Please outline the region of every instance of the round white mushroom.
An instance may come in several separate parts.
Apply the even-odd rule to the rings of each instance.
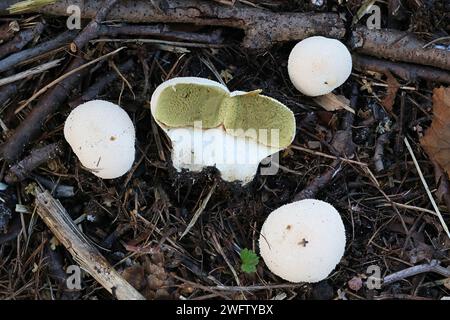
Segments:
[[[323,201],[312,199],[307,199],[285,205],[277,209],[270,214],[263,225],[259,239],[260,253],[267,266],[273,273],[290,282],[307,282],[311,283],[320,281],[326,278],[339,262],[344,253],[346,240],[344,225],[338,211],[331,205]]]
[[[64,128],[64,136],[83,166],[97,176],[106,179],[111,179],[119,177],[126,173],[131,167],[135,158],[135,129],[133,123],[127,113],[119,106],[110,102],[101,100],[93,100],[77,106],[70,114],[66,120]]]
[[[352,60],[351,55],[345,45],[337,40],[319,36],[313,36],[305,39],[296,44],[289,55],[288,64],[288,70],[289,76],[293,84],[299,91],[308,96],[317,96],[327,94],[344,83],[351,73],[352,67]]]

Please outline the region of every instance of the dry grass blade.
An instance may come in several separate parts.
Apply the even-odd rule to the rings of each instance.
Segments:
[[[203,211],[204,211],[209,201],[217,186],[218,182],[216,180],[207,195],[203,200],[198,208],[195,212],[190,222],[183,233],[180,237],[181,240],[191,229],[193,227]]]
[[[405,136],[404,141],[406,146],[413,160],[415,166],[417,170],[422,183],[431,202],[435,211],[444,230],[449,238],[450,240],[450,232],[436,203],[426,182],[421,169],[419,165],[412,149],[407,138]]]

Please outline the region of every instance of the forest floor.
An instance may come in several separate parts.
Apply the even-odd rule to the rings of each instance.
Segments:
[[[260,53],[241,47],[242,32],[236,29],[182,25],[178,31],[211,34],[220,28],[223,41],[218,45],[186,46],[169,38],[148,37],[169,41],[152,43],[99,41],[89,44],[84,51],[92,60],[124,46],[124,50],[91,66],[58,109],[45,119],[42,132],[22,150],[19,160],[37,148],[64,140],[63,125],[74,101],[106,74],[115,74],[115,79],[96,97],[119,104],[127,111],[136,126],[136,162],[129,173],[118,179],[102,180],[84,169],[68,145],[63,143],[64,152],[42,163],[19,182],[2,184],[0,210],[0,299],[112,299],[111,294],[89,275],[82,277],[81,289],[67,289],[68,266],[78,264],[36,213],[34,187],[38,185],[51,191],[85,234],[120,274],[148,299],[255,299],[439,299],[450,295],[450,279],[433,272],[425,272],[374,288],[367,285],[373,270],[379,270],[382,278],[411,267],[436,261],[445,268],[450,266],[450,241],[437,216],[412,157],[413,153],[446,224],[450,224],[450,210],[445,201],[450,196],[446,174],[423,149],[419,141],[433,120],[433,89],[449,84],[420,79],[412,81],[380,72],[354,70],[348,81],[333,92],[348,98],[355,113],[348,123],[348,110],[326,111],[294,88],[287,73],[288,55],[295,42],[278,43]],[[258,90],[282,102],[294,112],[297,124],[297,134],[292,146],[280,152],[279,172],[275,175],[265,176],[258,175],[248,186],[223,182],[213,167],[199,174],[178,174],[171,165],[169,140],[152,120],[149,101],[153,90],[163,81],[178,76],[197,76],[223,81],[230,90]],[[246,273],[241,270],[240,250],[247,248],[258,253],[259,230],[269,213],[292,200],[318,177],[330,170],[335,172],[316,193],[316,198],[332,204],[340,212],[346,228],[347,242],[344,257],[327,279],[315,284],[288,283],[270,272],[261,258],[255,273]],[[23,103],[44,86],[62,75],[74,54],[66,46],[3,71],[5,77],[47,62],[62,59],[57,67],[14,83],[17,87],[0,105],[4,142],[36,106],[36,100],[20,108]],[[403,2],[396,16],[391,16],[386,4],[380,2],[382,26],[427,36],[448,37],[450,4],[445,0]],[[360,1],[327,1],[321,6],[294,0],[258,1],[235,2],[236,8],[257,6],[279,12],[340,12],[350,22],[362,5]],[[0,25],[16,21],[22,29],[45,21],[45,28],[25,49],[50,40],[65,31],[66,18],[36,13],[0,16]],[[13,162],[2,160],[1,180],[6,177]],[[199,207],[203,210],[186,235],[181,237]],[[133,67],[117,75],[117,68],[131,58]],[[336,139],[336,132],[350,129],[352,139]],[[413,148],[410,152],[404,143],[405,137]],[[367,15],[356,23],[366,25]],[[0,87],[0,98],[7,85]],[[347,159],[340,150],[346,150]]]

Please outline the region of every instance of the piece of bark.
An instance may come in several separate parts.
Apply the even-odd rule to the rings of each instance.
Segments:
[[[450,70],[450,51],[431,47],[423,48],[426,43],[416,37],[413,33],[388,29],[374,30],[370,30],[364,27],[360,27],[353,31],[351,40],[353,49],[360,53],[367,54],[387,59],[437,67],[446,70]]]
[[[74,30],[70,30],[61,34],[50,40],[39,44],[32,48],[20,51],[7,57],[0,61],[0,73],[8,70],[27,60],[31,59],[70,43],[77,35],[78,31]]]
[[[38,22],[33,28],[27,29],[20,32],[11,40],[5,43],[0,46],[0,59],[6,56],[19,51],[23,48],[35,38],[41,34],[44,29],[44,23]]]
[[[98,250],[74,223],[65,209],[58,200],[54,199],[48,191],[43,191],[37,188],[36,191],[36,203],[37,213],[62,245],[67,249],[77,263],[96,280],[109,292],[116,298],[120,300],[144,300],[144,297],[133,287],[126,281],[120,275],[101,254]]]
[[[345,34],[345,28],[342,20],[336,13],[277,13],[238,4],[232,7],[220,5],[211,2],[191,0],[177,0],[165,1],[163,6],[157,7],[153,5],[151,1],[143,0],[121,2],[112,9],[108,16],[109,20],[127,21],[135,23],[185,23],[210,26],[221,26],[242,29],[245,33],[242,45],[247,48],[256,49],[266,49],[275,43],[280,42],[299,40],[314,35],[323,35],[334,38],[342,38]],[[68,15],[66,8],[70,5],[80,5],[82,17],[92,18],[101,7],[101,3],[96,1],[78,0],[61,0],[38,10],[42,13],[63,16]]]
[[[353,67],[360,72],[373,71],[381,73],[388,71],[397,76],[403,79],[416,82],[420,79],[436,82],[450,84],[450,73],[446,71],[436,68],[400,62],[394,62],[357,54],[353,54],[352,57],[353,63]]]
[[[5,181],[9,184],[13,184],[21,181],[27,178],[33,170],[52,159],[53,159],[63,154],[63,149],[62,142],[59,142],[51,144],[33,150],[30,155],[11,167],[5,177]]]

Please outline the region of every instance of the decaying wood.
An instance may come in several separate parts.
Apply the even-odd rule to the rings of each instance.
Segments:
[[[359,27],[352,33],[352,46],[357,52],[391,60],[432,66],[447,70],[450,70],[450,51],[436,48],[431,47],[423,48],[427,43],[417,38],[414,34],[407,32],[389,29],[374,30],[370,30],[364,27]]]
[[[266,49],[275,43],[302,39],[314,35],[324,35],[335,38],[343,38],[345,31],[344,24],[337,14],[333,13],[276,13],[260,9],[243,6],[237,4],[233,7],[220,5],[211,2],[190,0],[178,0],[164,1],[164,4],[158,7],[153,5],[151,1],[142,0],[121,2],[113,8],[107,18],[111,20],[126,21],[136,23],[186,23],[200,25],[232,27],[243,30],[245,35],[242,45],[247,48],[256,49]],[[100,2],[83,0],[60,0],[54,4],[41,8],[39,12],[47,14],[66,16],[68,5],[80,5],[83,18],[93,18],[102,5]]]
[[[39,22],[32,28],[24,30],[20,32],[11,40],[5,43],[0,46],[0,58],[2,58],[13,53],[20,51],[24,47],[37,36],[41,34],[44,29],[44,23]]]
[[[33,150],[30,155],[11,167],[8,173],[5,177],[5,181],[9,184],[13,184],[26,179],[33,170],[51,159],[55,158],[63,153],[63,147],[61,142],[58,142],[41,147]]]
[[[405,80],[413,81],[417,81],[421,79],[442,83],[446,83],[450,84],[450,73],[446,71],[436,68],[400,62],[394,62],[356,54],[352,54],[353,67],[360,72],[373,71],[381,73],[388,71]]]
[[[122,277],[117,271],[113,269],[109,263],[89,240],[74,223],[65,209],[58,200],[54,199],[49,192],[36,189],[36,199],[37,213],[59,241],[70,253],[76,262],[105,288],[109,292],[115,297],[120,300],[145,300],[143,296]]]

